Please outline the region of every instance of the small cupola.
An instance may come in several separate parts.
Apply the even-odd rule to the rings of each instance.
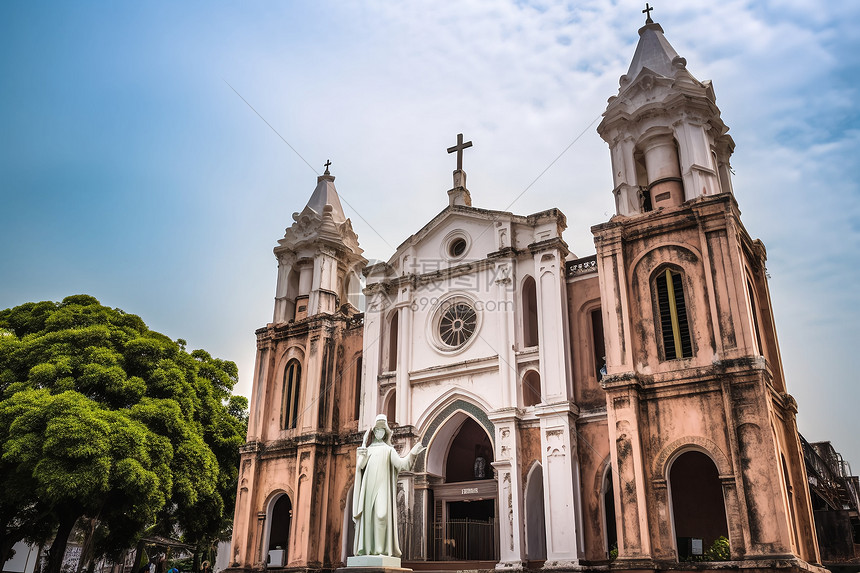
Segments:
[[[609,98],[607,107],[597,131],[610,147],[617,215],[635,215],[655,209],[676,207],[697,197],[731,191],[729,158],[735,146],[722,119],[710,81],[699,82],[688,70],[686,59],[680,56],[665,37],[661,25],[650,20],[650,13],[645,25],[638,30],[640,38],[627,73],[620,77],[618,94]]]
[[[348,302],[358,311],[359,278],[366,261],[350,221],[345,215],[334,183],[335,178],[329,171],[330,162],[326,162],[325,174],[317,177],[317,184],[303,210],[292,214],[293,222],[274,250],[279,266],[273,322],[278,323],[298,320],[321,313],[334,313]]]

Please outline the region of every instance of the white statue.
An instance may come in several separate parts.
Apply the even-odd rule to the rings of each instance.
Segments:
[[[416,444],[405,457],[401,457],[391,444],[392,432],[383,413],[376,417],[375,425],[366,432],[361,446],[357,450],[356,474],[353,501],[353,519],[355,523],[354,556],[381,555],[399,558],[401,554],[397,531],[396,485],[399,472],[411,468],[417,458],[426,448],[420,443]],[[372,432],[373,438],[372,444],[366,445]]]

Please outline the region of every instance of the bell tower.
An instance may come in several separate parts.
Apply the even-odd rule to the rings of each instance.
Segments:
[[[616,214],[608,222],[591,228],[595,239],[606,352],[606,373],[600,382],[605,391],[618,541],[616,568],[652,569],[667,563],[690,560],[723,538],[727,539],[732,559],[765,569],[778,558],[791,570],[807,569],[819,556],[804,464],[795,419],[797,403],[786,391],[768,287],[764,245],[746,232],[732,189],[729,160],[735,146],[720,115],[711,82],[697,80],[663,34],[663,28],[649,18],[639,32],[639,41],[627,73],[621,76],[618,94],[610,98],[598,132],[610,147]]]
[[[349,219],[345,217],[327,162],[325,173],[317,178],[317,184],[303,211],[293,214],[293,222],[274,248],[278,269],[273,321],[257,331],[257,352],[246,443],[241,449],[240,473],[233,531],[231,570],[245,571],[290,567],[304,570],[335,569],[342,561],[342,541],[346,533],[341,499],[354,468],[355,446],[348,438],[357,428],[361,388],[363,316],[359,310],[360,274],[366,262]]]

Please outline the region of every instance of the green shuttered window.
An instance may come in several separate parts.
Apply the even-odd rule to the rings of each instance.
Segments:
[[[656,277],[656,285],[663,344],[666,360],[692,357],[692,345],[681,273],[667,269]]]

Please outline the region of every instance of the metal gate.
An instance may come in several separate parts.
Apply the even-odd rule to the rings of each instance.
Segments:
[[[471,561],[476,560],[499,561],[498,519],[483,521],[467,519],[452,519],[434,522],[432,528],[432,544],[435,560],[446,561]]]

